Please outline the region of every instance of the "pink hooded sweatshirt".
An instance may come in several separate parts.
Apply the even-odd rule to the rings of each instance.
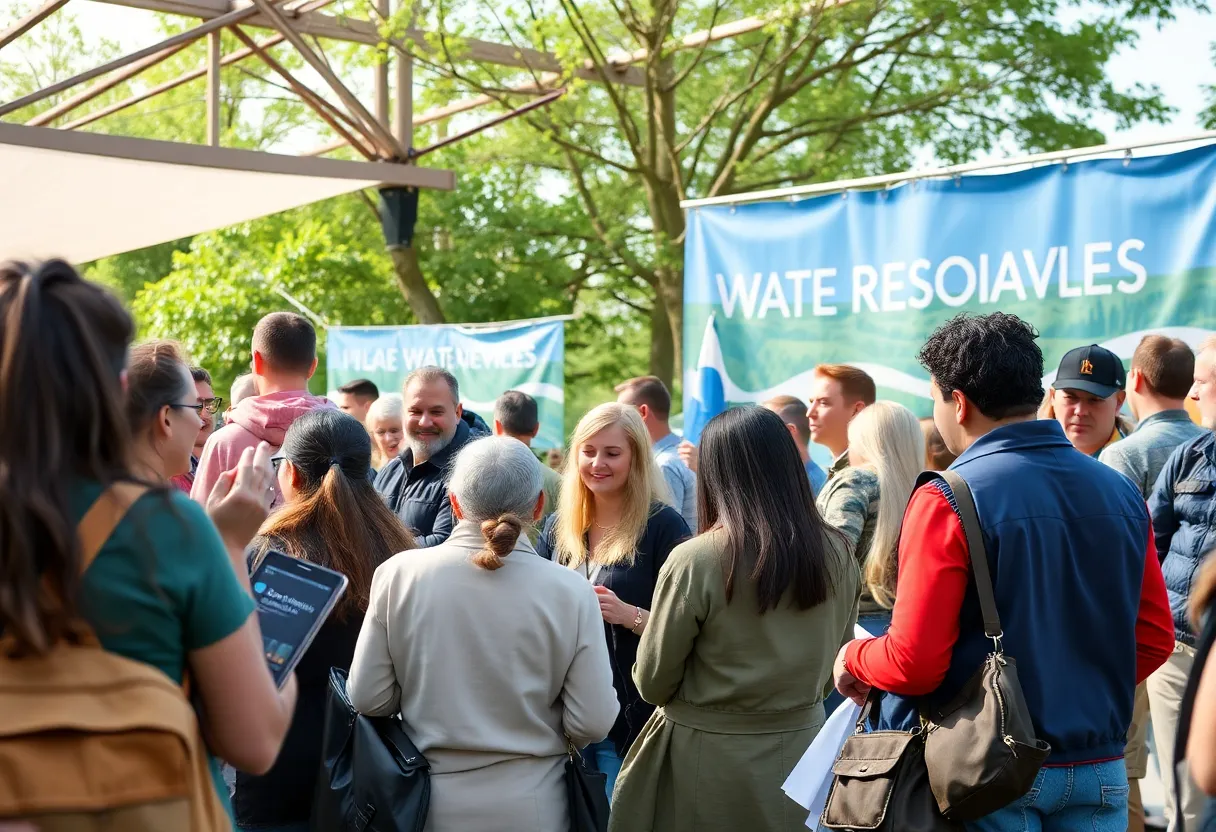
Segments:
[[[208,439],[198,466],[190,495],[196,501],[204,505],[220,475],[236,466],[245,448],[256,448],[260,441],[266,441],[275,452],[282,444],[287,430],[297,417],[313,410],[336,407],[328,398],[314,396],[303,390],[282,392],[246,398],[240,402],[232,413],[228,423]],[[275,495],[273,506],[280,505],[282,498],[276,478],[274,483]]]

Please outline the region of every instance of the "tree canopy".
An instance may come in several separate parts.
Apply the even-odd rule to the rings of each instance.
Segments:
[[[1101,143],[1094,116],[1112,113],[1118,126],[1169,119],[1171,112],[1156,87],[1117,89],[1104,71],[1113,54],[1135,47],[1134,20],[1164,21],[1182,7],[1203,8],[1202,0],[1094,0],[1078,11],[1062,0],[824,0],[775,4],[758,0],[519,0],[505,5],[476,0],[420,0],[381,26],[387,42],[410,24],[438,33],[414,51],[417,111],[481,94],[497,104],[416,129],[416,145],[463,130],[547,91],[565,89],[560,99],[437,152],[426,163],[459,171],[457,191],[422,194],[414,249],[430,307],[448,321],[475,322],[574,313],[567,334],[567,420],[610,395],[612,382],[648,371],[681,386],[684,215],[679,200],[901,170],[927,162],[958,163],[988,152],[1043,151]],[[88,274],[111,285],[133,306],[143,335],[180,339],[223,387],[249,365],[249,332],[260,315],[299,303],[327,324],[409,323],[427,319],[416,298],[407,300],[379,229],[372,194],[354,194],[245,224],[89,264]],[[229,147],[302,149],[336,136],[264,64],[253,58],[223,69],[223,143]],[[117,44],[85,37],[68,6],[7,50],[0,72],[0,98],[12,98],[117,55]],[[78,128],[177,141],[203,141],[202,77]],[[62,126],[205,65],[203,44],[195,44],[53,123]],[[471,37],[555,53],[564,72],[546,75],[471,62],[460,45]],[[391,51],[327,46],[327,60],[367,92],[371,66]],[[344,0],[335,10],[377,21],[370,0]],[[68,92],[8,116],[23,122],[65,99]],[[269,51],[295,72],[302,63],[288,44]],[[617,67],[636,67],[638,84],[618,83]],[[165,33],[188,26],[183,18],[163,17]],[[7,14],[14,20],[33,5],[26,0]],[[226,31],[225,53],[243,45]],[[1216,102],[1204,117],[1216,125]]]

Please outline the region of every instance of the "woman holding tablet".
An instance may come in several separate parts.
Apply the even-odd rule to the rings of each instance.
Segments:
[[[291,728],[275,766],[262,777],[237,773],[234,806],[238,827],[263,832],[307,832],[320,761],[330,667],[349,669],[363,622],[375,569],[394,554],[416,547],[410,534],[374,491],[369,476],[372,447],[368,433],[356,419],[336,409],[313,410],[294,420],[274,461],[285,504],[268,519],[251,547],[251,570],[256,569],[272,550],[341,573],[348,581],[346,590],[297,665],[300,694]]]
[[[583,576],[538,557],[525,532],[541,515],[544,503],[541,466],[527,446],[510,437],[489,437],[470,442],[457,456],[448,489],[456,525],[448,541],[422,552],[395,556],[377,570],[348,682],[350,701],[362,713],[378,717],[400,713],[409,736],[431,767],[431,793],[428,832],[568,832],[571,824],[563,777],[568,741],[580,747],[607,736],[618,710],[596,596]]]
[[[238,468],[221,476],[205,510],[167,482],[171,467],[185,464],[200,425],[197,392],[186,366],[168,350],[136,349],[132,356],[137,377],[146,368],[170,382],[132,425],[124,388],[129,385],[128,351],[135,324],[118,300],[101,287],[81,279],[69,264],[54,260],[39,264],[0,263],[0,340],[4,355],[0,377],[0,493],[0,567],[6,590],[0,600],[0,629],[18,648],[8,661],[48,655],[54,646],[80,639],[76,624],[85,623],[105,652],[152,666],[179,684],[189,674],[210,752],[245,770],[265,771],[272,765],[288,729],[297,690],[292,676],[277,690],[266,667],[259,624],[248,587],[233,569],[232,554],[239,558],[265,516],[272,492],[268,447],[245,451]],[[124,511],[88,566],[77,533],[78,524],[102,496]],[[208,761],[218,801],[229,803],[215,758]],[[91,781],[104,782],[104,772],[94,772]]]

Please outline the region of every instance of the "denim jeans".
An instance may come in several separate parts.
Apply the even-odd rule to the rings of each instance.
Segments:
[[[611,802],[616,781],[622,766],[623,761],[617,753],[614,742],[610,740],[605,740],[600,742],[591,744],[582,750],[582,755],[585,765],[590,769],[606,775],[606,793]]]
[[[1092,830],[1096,832],[1124,832],[1128,827],[1127,806],[1129,788],[1124,759],[1041,769],[1029,793],[1011,805],[980,820],[966,825],[968,832],[1073,832],[1077,830]]]

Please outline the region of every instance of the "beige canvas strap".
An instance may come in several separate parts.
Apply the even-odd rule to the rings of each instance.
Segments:
[[[149,490],[147,486],[126,482],[111,484],[97,499],[86,513],[78,525],[77,532],[81,548],[81,559],[80,574],[84,574],[97,556],[133,504]]]

